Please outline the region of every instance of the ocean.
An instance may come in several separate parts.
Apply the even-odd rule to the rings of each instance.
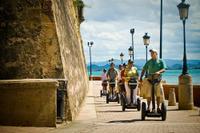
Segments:
[[[165,80],[166,80],[167,83],[178,84],[178,76],[181,75],[182,71],[183,70],[166,70],[165,74],[164,72],[163,75],[162,79]],[[188,70],[189,73],[192,77],[192,83],[195,84],[196,84],[200,85],[200,69],[191,69],[193,70]],[[94,76],[100,76],[102,72],[103,71],[93,71],[92,74]],[[141,71],[142,70],[139,70],[139,74]],[[88,74],[89,76],[89,71]]]

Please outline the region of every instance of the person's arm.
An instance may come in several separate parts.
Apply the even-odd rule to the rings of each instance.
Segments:
[[[110,75],[110,69],[109,69],[106,75],[108,81],[109,79],[110,81],[109,73]]]
[[[137,80],[140,80],[138,70],[136,68],[136,72]]]
[[[145,73],[148,69],[148,66],[149,62],[150,61],[146,62],[142,70],[139,81],[142,82],[142,79]]]
[[[115,70],[116,76],[115,75],[115,80],[118,80],[118,74],[117,70]]]
[[[145,70],[143,68],[140,76],[140,80],[139,78],[140,82],[142,82],[142,77],[144,76],[145,72]]]
[[[160,74],[164,72],[165,72],[165,68],[162,69],[156,72],[156,74]]]
[[[156,74],[160,74],[164,72],[165,72],[166,65],[164,61],[163,60],[159,60],[161,61],[161,69],[160,70],[156,72]]]
[[[101,79],[103,82],[103,74],[102,72]]]

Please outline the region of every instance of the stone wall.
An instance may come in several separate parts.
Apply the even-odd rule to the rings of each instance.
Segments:
[[[82,45],[76,45],[82,43],[80,35],[79,22],[77,19],[78,18],[76,8],[74,8],[74,4],[72,0],[57,0],[53,2],[53,10],[55,21],[58,39],[60,46],[60,51],[62,59],[64,74],[65,78],[67,78],[68,82],[68,94],[70,106],[71,109],[75,109],[72,112],[72,119],[75,118],[75,117],[79,110],[80,105],[83,100],[86,91],[84,91],[88,86],[88,80],[85,67],[85,61],[84,56],[83,49]]]
[[[193,92],[194,106],[196,106],[200,107],[200,85],[193,85]],[[166,99],[168,99],[170,88],[175,88],[176,100],[178,103],[178,85],[168,84],[163,84],[165,96]]]
[[[0,124],[3,125],[7,125],[28,126],[56,126],[56,93],[58,86],[58,82],[55,80],[38,80],[32,79],[34,80],[1,80],[0,83]]]
[[[10,79],[33,78],[64,78],[59,45],[56,30],[55,24],[51,8],[52,3],[48,0],[1,0],[0,7],[0,55],[0,79]]]
[[[67,120],[73,120],[79,111],[80,106],[85,96],[88,86],[88,80],[86,70],[86,65],[84,57],[82,42],[80,34],[80,23],[77,5],[73,2],[76,0],[1,0],[0,3],[0,70],[0,79],[12,79],[35,78],[63,78],[68,80],[67,95],[66,103],[69,103],[69,107],[67,107]]]

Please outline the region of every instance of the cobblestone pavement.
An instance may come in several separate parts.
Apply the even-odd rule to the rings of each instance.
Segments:
[[[105,97],[100,97],[99,92],[101,88],[101,82],[97,81],[90,82],[90,84],[93,92],[94,93],[90,92],[86,99],[85,104],[77,120],[66,126],[62,126],[58,128],[26,128],[10,127],[16,130],[5,130],[7,127],[0,127],[0,133],[4,133],[2,131],[11,131],[8,133],[15,133],[19,131],[22,132],[26,132],[31,133],[36,132],[47,133],[45,132],[56,133],[131,133],[135,132],[140,133],[200,133],[200,118],[199,113],[197,109],[187,111],[187,110],[181,111],[183,110],[178,110],[178,106],[168,106],[167,117],[166,121],[161,121],[161,118],[148,118],[147,117],[145,121],[141,121],[141,112],[134,109],[128,109],[124,112],[121,111],[121,106],[116,103],[112,103],[106,104]]]
[[[141,121],[141,112],[136,110],[137,109],[128,109],[124,112],[121,111],[121,107],[120,105],[116,103],[112,103],[106,104],[105,101],[105,97],[103,98],[99,97],[100,83],[101,82],[96,82],[95,81],[94,86],[99,86],[94,88],[95,101],[97,116],[97,120],[98,120],[96,124],[98,125],[95,131],[95,133],[106,132],[110,132],[120,133],[124,132],[127,133],[131,133],[135,131],[139,133],[147,133],[145,132],[152,133],[195,133],[200,132],[200,117],[198,114],[198,110],[182,111],[178,110],[178,106],[168,106],[167,117],[166,121],[161,121],[161,118],[146,118],[146,120],[145,121]]]

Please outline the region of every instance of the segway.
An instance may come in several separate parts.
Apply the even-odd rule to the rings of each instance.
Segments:
[[[137,98],[137,102],[135,103],[133,103],[133,90],[136,89],[137,85],[137,82],[135,78],[131,78],[128,83],[129,86],[131,90],[131,94],[130,97],[131,101],[130,105],[127,101],[127,99],[125,93],[122,93],[122,99],[121,97],[122,107],[122,111],[125,111],[125,109],[138,109],[136,110],[140,111],[140,106],[141,102],[140,98]]]
[[[100,97],[108,95],[107,94],[107,80],[104,80],[102,83],[102,87],[103,87],[101,91],[100,89]]]
[[[161,111],[159,112],[158,113],[155,109],[155,95],[154,90],[155,92],[154,88],[155,90],[155,84],[161,82],[161,75],[155,74],[151,74],[148,76],[148,80],[152,85],[152,90],[151,94],[152,98],[152,111],[148,112],[150,111],[147,111],[146,104],[145,102],[142,102],[142,106],[141,117],[142,120],[145,120],[145,117],[162,117],[163,122],[164,121],[166,120],[167,110],[166,106],[163,100],[163,103],[162,101],[161,107]]]
[[[106,103],[108,104],[110,102],[118,102],[119,104],[119,98],[118,93],[114,93],[115,83],[115,81],[114,80],[110,80],[109,83],[110,88],[111,86],[111,92],[108,92],[106,96]]]

